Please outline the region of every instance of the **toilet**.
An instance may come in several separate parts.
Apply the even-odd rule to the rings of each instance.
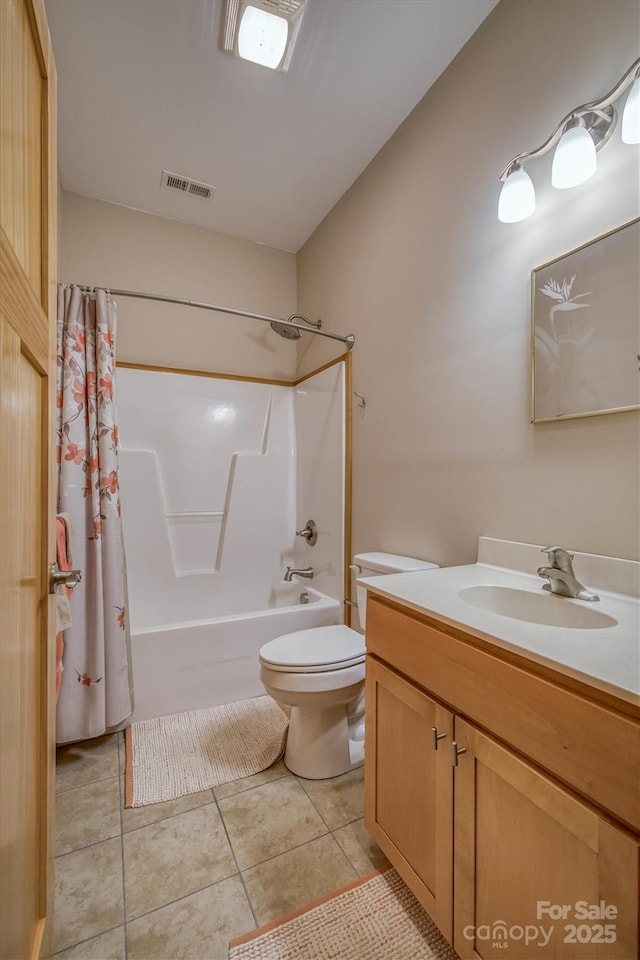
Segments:
[[[267,692],[277,701],[290,709],[290,721],[284,763],[292,773],[307,779],[333,778],[363,764],[364,758],[364,704],[365,636],[344,624],[302,629],[276,638],[262,646],[259,653],[261,681]],[[388,553],[364,553],[354,556],[352,568],[357,578],[396,573],[435,569],[437,564]],[[366,588],[357,586],[358,614],[361,627],[365,629],[366,607]]]

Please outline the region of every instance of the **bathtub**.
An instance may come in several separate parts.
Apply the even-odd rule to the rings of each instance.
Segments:
[[[131,631],[132,664],[135,689],[135,711],[132,719],[136,721],[207,707],[263,695],[265,691],[259,679],[258,651],[264,643],[283,634],[316,626],[330,625],[342,622],[342,607],[339,601],[298,584],[271,597],[269,607],[257,611],[168,624]],[[299,598],[305,592],[310,600],[303,604]]]

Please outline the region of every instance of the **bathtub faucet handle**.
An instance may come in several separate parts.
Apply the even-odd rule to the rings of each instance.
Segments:
[[[314,520],[310,519],[302,529],[296,531],[296,536],[300,536],[305,539],[310,546],[314,546],[317,541],[317,526]]]

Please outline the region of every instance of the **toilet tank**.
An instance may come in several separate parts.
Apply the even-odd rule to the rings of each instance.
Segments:
[[[438,564],[409,557],[381,552],[360,553],[354,556],[351,568],[355,572],[356,579],[387,574],[409,572],[434,569],[438,568]],[[358,585],[356,591],[359,621],[364,631],[366,620],[366,588]]]

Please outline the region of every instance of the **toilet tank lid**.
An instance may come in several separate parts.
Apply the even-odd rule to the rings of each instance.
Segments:
[[[382,552],[371,552],[354,555],[353,562],[360,566],[376,572],[385,573],[397,573],[438,568],[438,564],[409,557]]]

